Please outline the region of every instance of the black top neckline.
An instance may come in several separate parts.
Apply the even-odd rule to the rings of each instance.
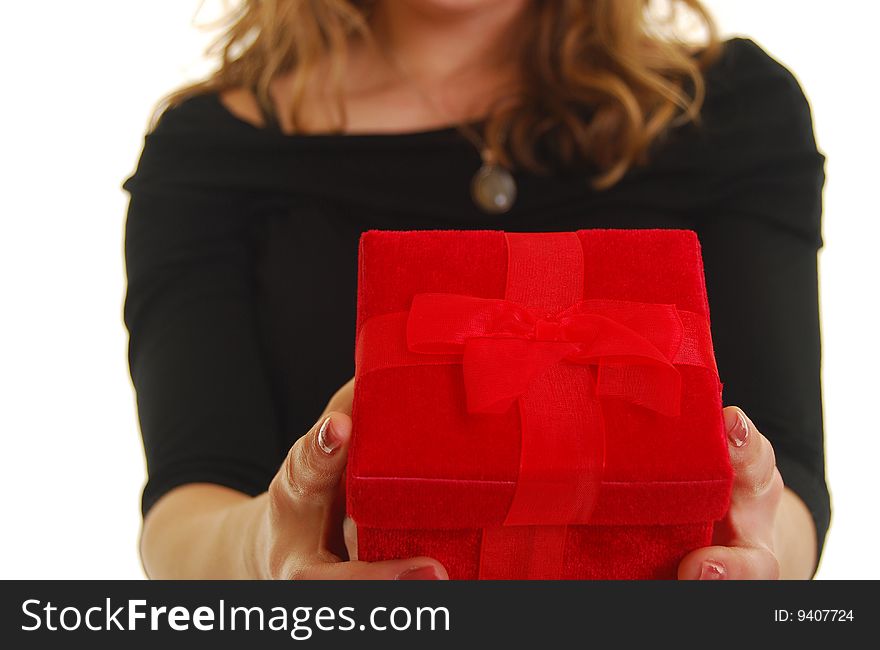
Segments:
[[[219,92],[214,91],[191,97],[190,102],[204,102],[218,117],[221,121],[246,133],[272,140],[289,143],[337,143],[342,142],[354,144],[363,143],[381,144],[386,143],[421,143],[434,140],[447,141],[451,139],[469,142],[458,125],[452,124],[436,127],[398,131],[366,131],[344,132],[284,133],[277,123],[264,114],[263,118],[267,121],[267,126],[258,126],[236,115],[223,104]],[[749,38],[733,37],[723,42],[722,46],[726,48],[732,46],[755,45]],[[724,59],[723,53],[719,60],[704,72],[708,85],[711,77],[715,76]],[[488,117],[469,120],[463,124],[479,131],[483,128]]]
[[[234,114],[223,103],[218,92],[212,92],[199,97],[209,104],[222,119],[246,131],[252,132],[259,136],[264,135],[284,141],[296,142],[317,141],[331,142],[336,141],[358,142],[413,141],[422,141],[426,139],[447,139],[452,136],[465,138],[457,125],[450,125],[402,131],[386,131],[325,132],[307,133],[285,133],[278,128],[269,126],[263,127],[255,125]],[[485,123],[486,117],[462,123],[470,127],[480,129]]]

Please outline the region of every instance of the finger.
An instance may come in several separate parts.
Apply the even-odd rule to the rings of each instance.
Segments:
[[[448,574],[443,566],[434,559],[425,557],[375,562],[370,563],[357,561],[315,564],[296,571],[292,575],[292,579],[321,580],[449,580]]]
[[[775,456],[772,446],[739,407],[726,407],[724,411],[724,418],[727,431],[731,461],[735,475],[735,496],[742,498],[751,498],[763,496],[772,487],[775,465]]]
[[[679,580],[741,580],[756,579],[775,580],[779,578],[779,565],[775,556],[769,549],[716,546],[699,548],[687,555],[679,565],[678,576]]]
[[[352,408],[354,385],[354,378],[352,378],[338,390],[330,399],[325,409],[324,414],[334,411],[338,411],[350,416],[352,412]]]
[[[357,528],[355,522],[349,517],[345,517],[343,524],[343,532],[345,544],[348,554],[349,559],[354,560],[358,560],[357,537]]]
[[[294,536],[300,551],[315,553],[325,548],[329,529],[329,521],[334,510],[334,502],[344,471],[352,424],[349,415],[334,411],[317,422],[307,434],[299,439],[291,448],[269,489],[270,499],[274,516],[289,521],[293,521],[299,531],[315,531],[313,536],[302,534]]]
[[[350,417],[352,412],[354,385],[355,381],[353,377],[335,392],[329,401],[320,419],[335,411],[344,413]],[[357,559],[349,557],[344,535],[341,526],[336,525],[328,527],[325,537],[325,545],[328,551],[338,556],[348,559]],[[330,520],[337,523],[343,521],[345,510],[345,481],[339,480],[332,516]]]
[[[776,514],[783,490],[782,478],[777,469],[772,445],[757,429],[748,417],[737,407],[724,408],[725,424],[727,428],[730,456],[734,472],[734,483],[729,514],[722,526],[728,526],[727,536],[744,545],[771,547]]]

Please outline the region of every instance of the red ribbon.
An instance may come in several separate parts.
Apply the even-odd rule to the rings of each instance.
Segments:
[[[582,301],[554,315],[541,315],[513,301],[440,293],[421,293],[413,298],[407,322],[407,343],[411,352],[431,354],[461,354],[468,411],[472,413],[503,413],[525,392],[533,379],[553,365],[562,362],[584,365],[597,365],[596,395],[601,398],[618,397],[669,416],[679,415],[681,376],[671,362],[681,343],[683,326],[675,306],[621,301],[595,300]]]
[[[362,325],[356,350],[357,375],[403,365],[462,364],[469,413],[502,413],[517,404],[521,423],[520,466],[513,497],[503,525],[484,529],[481,546],[480,578],[549,578],[562,576],[568,524],[588,522],[599,492],[605,465],[605,431],[601,400],[617,397],[667,416],[679,415],[681,384],[677,363],[715,369],[708,320],[704,315],[677,309],[675,305],[611,300],[584,300],[584,251],[577,233],[505,233],[508,250],[508,276],[504,300],[445,293],[422,293],[414,296],[409,312],[395,312],[372,317]]]

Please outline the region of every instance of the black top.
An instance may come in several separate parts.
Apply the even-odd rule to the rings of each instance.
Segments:
[[[821,549],[830,518],[829,494],[825,484],[816,254],[822,243],[820,214],[825,161],[814,140],[809,105],[793,75],[752,42],[736,38],[707,74],[707,96],[700,126],[677,127],[656,147],[648,167],[635,169],[608,191],[591,190],[584,169],[548,176],[517,174],[519,197],[510,213],[492,217],[475,208],[469,196],[469,182],[480,162],[475,148],[452,127],[400,134],[290,135],[254,126],[233,116],[214,94],[197,96],[166,112],[154,132],[147,136],[137,171],[123,186],[131,194],[125,241],[128,287],[123,316],[130,333],[130,362],[149,474],[141,505],[144,513],[170,488],[189,482],[213,482],[253,495],[264,491],[294,440],[311,428],[335,390],[353,376],[358,236],[366,229],[497,229],[513,231],[565,231],[589,228],[684,228],[696,230],[702,245],[713,333],[725,404],[740,405],[773,444],[783,481],[803,498],[815,519]]]

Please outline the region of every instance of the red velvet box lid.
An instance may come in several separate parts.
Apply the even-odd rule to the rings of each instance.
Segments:
[[[353,407],[354,435],[349,455],[346,493],[348,513],[360,526],[396,528],[477,528],[502,524],[511,505],[520,469],[521,439],[520,411],[513,407],[500,414],[468,413],[461,365],[428,363],[422,366],[389,367],[356,376]],[[721,414],[721,386],[714,368],[681,365],[680,415],[663,415],[622,400],[600,400],[605,427],[604,470],[589,521],[571,523],[653,525],[720,520],[728,507],[732,476]],[[504,298],[506,289],[508,254],[504,231],[367,231],[360,239],[356,345],[361,347],[363,326],[370,318],[410,310],[414,295],[427,292],[463,294],[483,298]],[[576,233],[583,248],[583,299],[605,299],[667,304],[704,316],[708,331],[708,307],[699,242],[695,233],[687,230],[582,230]]]

